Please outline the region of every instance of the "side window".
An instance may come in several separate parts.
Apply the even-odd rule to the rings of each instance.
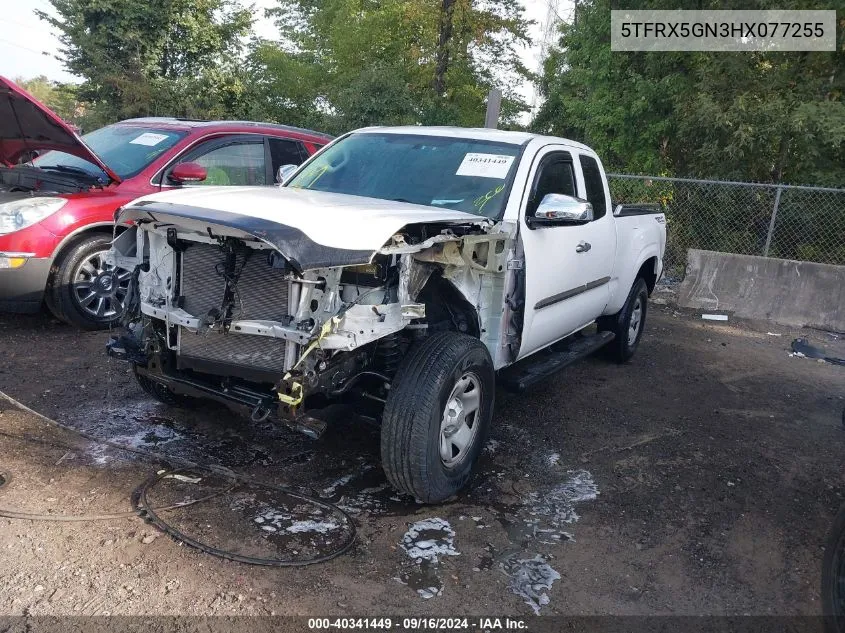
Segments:
[[[275,176],[280,166],[291,164],[296,165],[300,165],[308,156],[307,152],[300,142],[294,140],[274,138],[269,137],[269,144],[272,167],[272,172]]]
[[[218,186],[239,185],[266,185],[265,159],[264,146],[263,142],[251,142],[249,143],[233,143],[221,146],[217,145],[205,153],[195,154],[179,162],[195,162],[206,168],[208,174],[206,180],[195,184],[202,185]]]
[[[593,157],[580,155],[579,158],[582,169],[586,191],[586,198],[593,206],[594,219],[598,219],[604,216],[607,210],[607,206],[603,181],[600,169],[598,163]]]
[[[557,153],[544,157],[536,177],[532,195],[528,203],[527,214],[533,215],[545,195],[552,193],[576,196],[575,176],[570,156],[565,153]]]

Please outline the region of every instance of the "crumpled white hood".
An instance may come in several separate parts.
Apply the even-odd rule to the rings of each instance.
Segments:
[[[440,222],[491,224],[489,219],[459,211],[386,200],[284,187],[210,187],[200,186],[162,192],[140,198],[125,207],[120,220],[136,219],[147,214],[144,206],[150,203],[164,203],[206,210],[206,218],[212,222],[214,211],[273,222],[300,230],[310,239],[323,246],[344,249],[377,251],[398,231],[408,224]]]

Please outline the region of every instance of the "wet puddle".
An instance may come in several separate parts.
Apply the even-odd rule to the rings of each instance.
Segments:
[[[155,486],[148,496],[152,505],[163,505],[192,498],[201,498],[217,491],[223,494],[191,507],[190,511],[177,511],[166,514],[166,521],[177,530],[210,547],[242,556],[275,560],[306,560],[323,557],[336,551],[348,541],[351,527],[346,518],[340,513],[278,491],[248,484],[239,484],[232,489],[230,480],[215,476],[199,476],[164,480]]]
[[[344,476],[334,482],[329,486],[334,494],[331,498],[336,505],[353,516],[365,515],[369,517],[392,516],[406,516],[417,511],[420,506],[413,497],[396,492],[388,483],[380,466],[376,465],[364,465],[356,474],[348,478]],[[342,485],[334,486],[340,479],[344,480]],[[323,494],[323,498],[328,498]]]
[[[412,515],[421,508],[412,497],[398,494],[390,487],[377,461],[377,442],[362,428],[351,446],[344,425],[318,442],[299,435],[278,424],[254,424],[216,409],[189,411],[167,409],[167,416],[159,404],[143,400],[118,408],[76,412],[74,424],[92,434],[131,448],[147,449],[182,458],[219,464],[228,468],[257,467],[251,472],[261,479],[278,481],[280,475],[342,509],[361,523],[375,517]],[[472,571],[504,573],[508,588],[537,613],[550,602],[551,587],[561,577],[542,553],[543,547],[575,542],[580,505],[596,499],[600,490],[587,470],[564,471],[559,452],[540,453],[530,467],[531,476],[512,472],[509,446],[491,439],[483,452],[485,479],[467,494],[467,506],[455,525],[459,532],[489,533],[492,543],[503,530],[510,546],[499,553],[489,541]],[[225,503],[200,504],[190,517],[179,517],[186,531],[254,556],[261,552],[273,555],[318,556],[340,543],[348,529],[341,514],[290,499],[281,500],[265,489],[242,489],[227,495]],[[445,558],[460,555],[455,547],[456,531],[446,519],[430,516],[410,524],[398,544],[404,557],[395,580],[410,588],[426,601],[442,594],[441,564]],[[97,465],[133,457],[114,448],[94,445],[88,455]],[[540,484],[533,467],[543,468],[544,484]],[[368,529],[385,529],[374,522]]]
[[[549,589],[562,576],[548,563],[549,557],[536,553],[537,547],[575,543],[574,527],[580,518],[577,508],[582,504],[595,500],[600,493],[591,472],[581,469],[567,472],[564,480],[556,484],[542,486],[527,492],[520,492],[527,484],[522,484],[528,479],[511,477],[503,481],[501,473],[491,472],[487,481],[491,484],[491,488],[482,488],[481,499],[472,500],[474,505],[483,505],[491,512],[503,530],[511,547],[499,554],[489,541],[472,571],[483,572],[496,568],[507,576],[509,590],[521,598],[537,613],[550,602]],[[463,516],[461,525],[472,530],[487,527],[483,516]],[[556,452],[542,459],[550,466],[555,466],[560,458]],[[499,491],[489,494],[495,485]]]
[[[297,464],[307,464],[314,455],[313,441],[307,438],[291,437],[291,432],[276,425],[250,425],[233,416],[230,425],[219,417],[229,413],[200,407],[196,410],[167,409],[172,415],[161,415],[162,404],[146,401],[128,403],[123,408],[111,408],[77,412],[73,419],[65,422],[103,439],[133,449],[156,450],[168,455],[196,461],[211,462],[233,468],[256,465],[266,467],[275,463],[275,450],[290,452],[285,461]],[[112,460],[131,459],[130,455],[112,447],[95,445],[88,452],[94,465],[104,465]]]

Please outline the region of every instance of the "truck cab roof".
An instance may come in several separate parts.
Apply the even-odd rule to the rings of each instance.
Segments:
[[[358,129],[353,133],[379,133],[404,134],[426,136],[438,136],[479,140],[486,140],[517,145],[522,145],[537,139],[543,144],[561,144],[577,148],[590,153],[594,153],[592,149],[581,143],[568,139],[526,132],[484,128],[472,128],[448,126],[380,126]]]

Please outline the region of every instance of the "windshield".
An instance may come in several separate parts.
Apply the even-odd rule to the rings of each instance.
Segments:
[[[104,163],[122,179],[134,176],[146,167],[156,158],[185,136],[185,132],[134,126],[122,126],[118,124],[105,127],[83,135],[82,139]],[[98,166],[79,157],[60,151],[49,151],[33,160],[33,164],[43,169],[56,169],[62,171],[83,171],[102,180],[107,180],[107,176]]]
[[[286,186],[392,200],[462,211],[497,219],[502,212],[520,149],[519,145],[467,139],[408,134],[372,133],[358,133],[344,138],[314,157]]]

